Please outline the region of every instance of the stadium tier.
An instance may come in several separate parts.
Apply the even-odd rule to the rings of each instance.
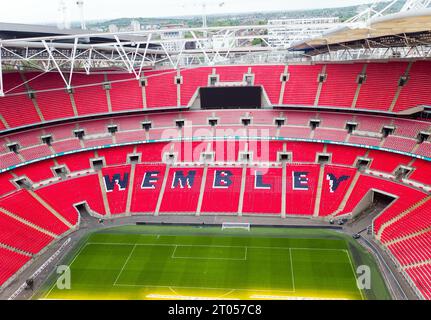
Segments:
[[[57,74],[13,73],[5,74],[5,87],[6,97],[0,99],[0,117],[2,126],[6,129],[65,119],[101,114],[186,107],[193,103],[199,88],[209,86],[211,77],[222,83],[243,84],[247,77],[251,77],[252,85],[260,86],[264,89],[268,104],[278,106],[326,107],[394,113],[405,112],[417,107],[431,104],[430,89],[426,77],[431,67],[431,63],[426,60],[407,63],[400,62],[341,64],[250,66],[207,67],[181,70],[145,71],[141,81],[132,78],[130,74],[107,73],[103,75],[86,76],[79,74],[73,79],[72,88],[68,90],[57,85],[63,82]],[[406,83],[399,80],[406,78]]]
[[[2,136],[0,140],[1,156],[0,169],[39,158],[65,152],[118,143],[131,143],[141,141],[175,138],[179,138],[179,132],[175,126],[176,120],[184,120],[184,126],[181,131],[182,136],[191,137],[206,136],[265,136],[324,140],[374,146],[381,146],[385,148],[417,154],[425,157],[430,155],[431,142],[418,140],[420,132],[427,132],[431,131],[431,125],[427,122],[415,120],[402,120],[390,117],[357,115],[344,113],[295,111],[255,110],[244,111],[240,110],[230,111],[190,111],[178,113],[139,115],[116,117],[110,120],[89,120],[75,123],[75,125],[65,124],[50,126],[43,129],[34,129]],[[377,153],[373,151],[374,156],[373,167],[389,166],[387,160],[378,158]],[[241,124],[241,118],[250,117],[252,122],[246,130]],[[386,138],[382,133],[385,126],[391,126],[394,131]],[[358,130],[349,131],[346,127],[351,122],[358,124]],[[214,129],[208,125],[212,118],[216,119],[220,125]],[[311,121],[320,120],[319,126],[313,130],[310,126]],[[285,122],[280,128],[276,124],[276,120],[281,118]],[[117,131],[113,135],[109,131],[110,126],[115,126]],[[148,131],[144,129],[143,123],[148,123],[152,126]],[[10,145],[16,145],[17,149],[11,152]],[[42,139],[49,136],[49,144]],[[78,138],[77,133],[83,134]]]
[[[399,117],[399,112],[407,113],[431,102],[430,89],[423,83],[431,62],[412,62],[206,67],[190,69],[147,71],[139,82],[128,74],[110,72],[88,76],[76,74],[71,89],[51,90],[61,82],[57,74],[11,73],[5,75],[7,90],[12,90],[0,102],[0,287],[8,282],[25,265],[51,244],[79,228],[82,213],[103,220],[142,215],[238,216],[332,220],[355,217],[384,200],[386,204],[375,216],[371,230],[379,244],[394,258],[400,268],[426,299],[430,297],[431,285],[428,266],[430,262],[431,174],[430,122]],[[231,109],[195,110],[200,88],[209,86],[214,79],[226,86],[262,86],[267,109]],[[408,77],[407,83],[400,84],[401,77]],[[21,80],[28,81],[24,86],[19,86]],[[360,111],[374,111],[380,115]]]
[[[422,166],[415,170],[417,176],[429,176],[427,162],[389,152],[371,151],[358,147],[299,142],[238,141],[204,142],[182,143],[176,142],[142,144],[83,152],[38,162],[1,174],[2,192],[0,216],[4,221],[0,226],[3,237],[0,243],[10,249],[30,255],[38,253],[56,237],[74,228],[79,222],[78,205],[84,205],[88,212],[98,217],[109,217],[146,214],[200,214],[332,217],[354,213],[358,205],[366,195],[377,190],[393,196],[393,203],[374,221],[374,231],[381,242],[392,252],[402,266],[414,266],[427,260],[426,252],[416,251],[415,246],[427,240],[430,215],[429,185],[410,184],[407,180],[399,180],[393,175],[399,166],[417,162]],[[239,155],[258,150],[269,155],[257,154],[259,162],[243,163]],[[215,163],[206,169],[202,161],[202,154],[211,154],[210,149],[215,152]],[[357,171],[358,159],[367,156],[371,161],[370,169]],[[31,185],[29,190],[21,189],[14,177],[28,178]],[[327,164],[318,163],[318,154],[326,152],[330,160]],[[291,154],[291,162],[280,162],[279,153]],[[19,232],[24,228],[28,229],[25,238],[8,236]],[[59,176],[53,168],[65,164],[66,171]],[[178,156],[173,163],[165,162],[167,153]],[[103,168],[95,169],[93,159],[102,159]],[[139,163],[129,163],[131,154],[138,157]],[[231,162],[230,166],[219,166]]]

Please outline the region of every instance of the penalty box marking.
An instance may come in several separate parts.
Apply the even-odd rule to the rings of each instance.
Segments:
[[[217,260],[236,261],[247,261],[248,247],[235,247],[227,246],[197,245],[175,245],[175,247],[171,256],[172,259],[182,259],[203,260]],[[240,248],[244,249],[244,257],[240,258],[233,258],[211,257],[204,257],[182,256],[176,256],[176,254],[178,247],[191,247],[212,248],[225,248],[223,249],[232,248],[236,248],[236,249]]]
[[[177,246],[192,247],[209,247],[232,248],[238,248],[259,249],[263,249],[268,250],[272,249],[279,250],[299,250],[322,251],[341,251],[345,252],[347,249],[333,248],[314,248],[292,247],[276,247],[270,246],[272,247],[264,246],[243,246],[211,245],[200,245],[192,244],[194,245],[180,244],[162,244],[156,243],[152,244],[148,243],[125,243],[117,242],[119,243],[111,242],[90,242],[85,245],[107,245],[130,246],[150,246],[173,247]]]

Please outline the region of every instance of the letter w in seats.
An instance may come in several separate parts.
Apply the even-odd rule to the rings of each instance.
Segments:
[[[129,173],[124,173],[122,177],[120,174],[113,174],[112,178],[108,175],[104,175],[104,180],[105,188],[106,192],[112,192],[115,190],[115,186],[118,185],[120,191],[123,191],[127,189],[129,178]]]

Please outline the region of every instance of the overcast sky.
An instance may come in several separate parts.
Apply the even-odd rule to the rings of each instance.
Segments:
[[[346,6],[373,2],[370,0],[84,0],[85,4],[85,16],[87,20],[99,20],[123,17],[160,17],[186,15],[202,14],[202,4],[207,2],[207,8],[206,10],[208,14],[221,13],[279,10],[291,10]],[[1,0],[0,22],[31,23],[52,23],[62,20],[60,17],[59,2],[64,1],[68,8],[69,19],[73,21],[79,21],[80,17],[79,11],[76,4],[77,0]]]

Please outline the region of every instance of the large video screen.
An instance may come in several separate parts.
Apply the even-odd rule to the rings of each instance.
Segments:
[[[201,107],[202,109],[239,108],[261,108],[261,99],[262,91],[261,87],[246,86],[248,87],[205,87],[200,89]]]

